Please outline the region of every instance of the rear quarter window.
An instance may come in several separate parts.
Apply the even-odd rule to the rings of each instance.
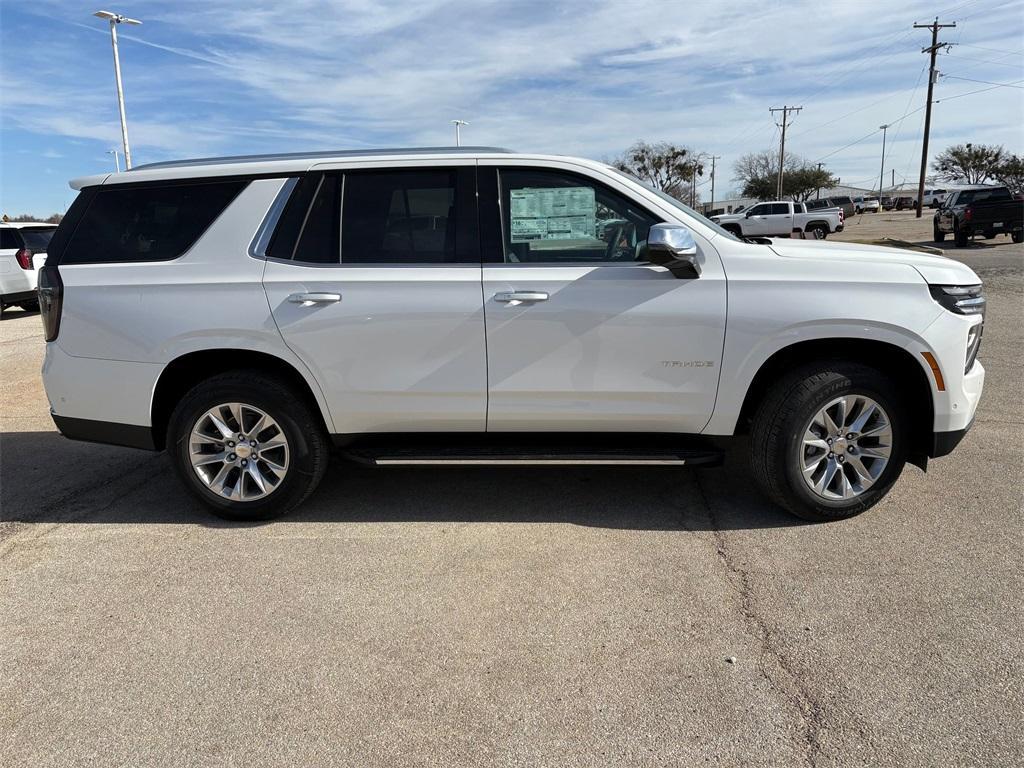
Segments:
[[[97,187],[92,193],[90,201],[60,257],[61,264],[157,261],[173,260],[184,254],[216,219],[249,182],[242,179],[228,181],[177,183],[161,185]]]

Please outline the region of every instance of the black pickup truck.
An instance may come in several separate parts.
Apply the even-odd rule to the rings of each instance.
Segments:
[[[1014,243],[1020,243],[1024,238],[1024,201],[1014,198],[1007,187],[990,186],[950,191],[933,218],[933,233],[935,242],[942,242],[947,234],[952,234],[957,247],[965,247],[971,237],[981,233],[987,240],[999,234],[1010,234]]]

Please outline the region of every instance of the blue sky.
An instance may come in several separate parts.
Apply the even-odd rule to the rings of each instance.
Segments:
[[[611,160],[637,139],[668,141],[720,156],[716,198],[733,189],[732,163],[743,153],[777,146],[778,132],[767,109],[784,104],[803,105],[787,136],[787,149],[828,167],[846,183],[877,184],[883,123],[890,123],[887,170],[913,178],[919,162],[923,110],[925,96],[928,32],[911,28],[936,16],[959,23],[940,39],[960,43],[940,57],[931,154],[954,142],[994,143],[1024,154],[1024,90],[989,83],[1024,83],[1024,0],[947,0],[887,2],[832,0],[738,3],[605,1],[503,2],[346,0],[261,3],[226,0],[151,2],[112,0],[109,9],[144,20],[143,27],[121,27],[121,54],[131,143],[135,164],[174,158],[261,152],[451,144],[453,118],[465,119],[464,142]],[[4,44],[0,53],[0,211],[44,215],[64,210],[73,198],[67,179],[113,169],[112,149],[121,145],[107,23],[93,17],[99,0],[1,0],[0,15]]]

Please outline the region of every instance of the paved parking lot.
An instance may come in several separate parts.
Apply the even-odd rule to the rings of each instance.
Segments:
[[[1024,320],[1024,247],[1003,244],[947,252],[973,266],[986,282],[991,305],[981,357],[990,375],[976,425],[957,452],[923,472],[910,466],[888,500],[856,520],[826,525],[801,525],[760,498],[738,459],[718,469],[367,470],[336,462],[317,495],[292,518],[264,525],[226,525],[207,515],[180,492],[165,456],[66,441],[53,431],[38,373],[42,352],[39,318],[11,311],[0,324],[2,428],[0,455],[0,751],[5,765],[273,765],[724,765],[1016,766],[1024,762],[1024,622],[1022,618],[1022,478],[1024,454],[1020,351]]]

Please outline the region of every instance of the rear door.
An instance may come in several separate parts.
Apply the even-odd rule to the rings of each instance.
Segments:
[[[628,187],[555,161],[534,165],[494,164],[488,168],[481,160],[480,188],[489,389],[488,431],[648,431],[697,433],[708,423],[714,404],[724,335],[726,286],[721,263],[710,243],[695,233],[703,271],[698,279],[681,279],[646,261],[646,241],[650,226],[666,219],[631,197]]]
[[[267,247],[264,285],[274,318],[287,345],[301,358],[321,385],[337,430],[344,433],[412,431],[484,431],[486,411],[486,365],[474,165],[472,159],[439,167],[411,164],[393,168],[329,170],[306,175],[297,182]]]

